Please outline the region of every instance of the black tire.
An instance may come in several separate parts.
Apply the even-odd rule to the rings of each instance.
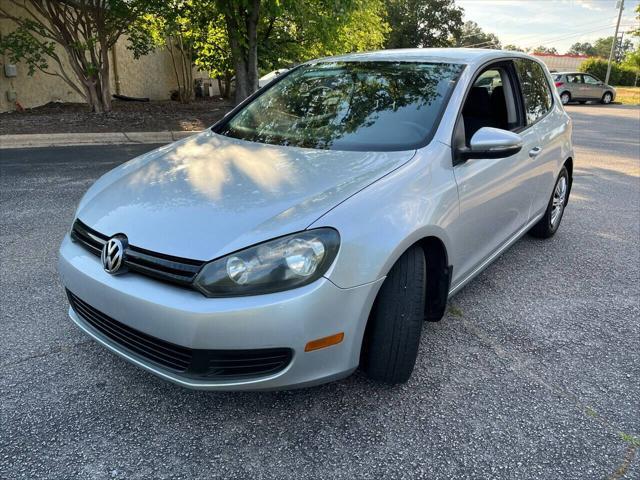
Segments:
[[[414,246],[402,255],[390,271],[379,292],[370,315],[363,344],[361,363],[363,369],[369,377],[375,380],[391,384],[405,383],[410,377],[416,361],[424,318],[425,304],[426,262],[424,252],[420,247]]]
[[[562,92],[560,96],[561,100],[561,102],[563,105],[567,105],[571,100],[571,95],[569,92],[565,91],[566,92]],[[565,95],[566,97],[566,102],[565,99]]]
[[[588,102],[586,101],[579,101],[578,103],[582,105],[586,104]]]
[[[602,97],[600,101],[600,103],[605,104],[609,104],[611,103],[613,99],[613,95],[609,92],[605,92]]]
[[[543,217],[533,226],[529,232],[530,235],[539,238],[550,238],[556,233],[561,223],[564,212],[564,208],[568,202],[570,185],[570,180],[567,169],[563,166],[559,174],[553,189],[547,208]],[[563,177],[566,183],[566,192],[562,208],[559,213],[559,216],[554,224],[552,221],[552,217],[554,197],[556,193],[556,190]]]

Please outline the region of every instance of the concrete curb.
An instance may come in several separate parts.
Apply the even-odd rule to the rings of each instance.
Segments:
[[[22,134],[0,135],[0,149],[32,148],[43,147],[90,145],[150,144],[161,143],[168,143],[199,133],[198,131],[161,131],[159,132],[131,132],[85,133],[39,134]]]

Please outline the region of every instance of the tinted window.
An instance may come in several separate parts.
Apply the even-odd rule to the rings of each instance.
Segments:
[[[547,113],[550,109],[552,104],[552,95],[543,69],[538,63],[531,60],[523,59],[517,59],[515,62],[516,68],[520,82],[524,99],[527,124],[532,124]]]
[[[582,80],[582,75],[567,75],[567,79],[568,83],[583,83]]]
[[[351,150],[399,150],[415,148],[429,138],[437,126],[443,107],[463,67],[456,64],[393,62],[327,62],[300,67],[271,87],[218,129],[218,133],[228,136],[261,143],[322,149]]]

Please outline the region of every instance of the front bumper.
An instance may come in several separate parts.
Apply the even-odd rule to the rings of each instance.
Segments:
[[[347,376],[358,366],[361,343],[369,312],[383,279],[369,284],[348,289],[339,288],[324,278],[302,288],[266,295],[230,298],[206,298],[198,292],[162,283],[134,273],[114,277],[103,270],[99,259],[66,237],[61,244],[58,269],[63,283],[67,289],[94,308],[136,330],[171,343],[192,349],[218,350],[280,348],[290,348],[293,352],[292,360],[285,369],[272,375],[220,381],[192,378],[164,368],[129,350],[104,335],[70,308],[69,316],[83,331],[121,357],[165,379],[189,388],[212,390],[258,390],[292,388],[314,385]],[[344,331],[344,339],[340,344],[306,353],[303,348],[310,341]]]

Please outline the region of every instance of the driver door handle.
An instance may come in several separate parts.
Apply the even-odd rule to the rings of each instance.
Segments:
[[[529,151],[529,155],[531,158],[535,158],[536,157],[542,152],[542,148],[540,147],[534,147]]]

